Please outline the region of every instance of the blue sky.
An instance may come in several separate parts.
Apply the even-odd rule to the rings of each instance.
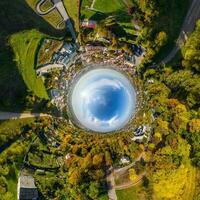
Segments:
[[[98,68],[87,72],[80,77],[72,91],[72,106],[73,112],[80,123],[85,127],[91,130],[99,132],[108,132],[116,130],[122,128],[129,120],[134,112],[136,103],[136,96],[135,91],[132,85],[128,79],[124,75],[117,71],[112,69]]]

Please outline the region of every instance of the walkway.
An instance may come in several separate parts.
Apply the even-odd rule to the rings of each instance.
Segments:
[[[115,169],[112,167],[109,168],[106,173],[107,174],[106,181],[107,179],[108,190],[108,194],[109,200],[117,200],[116,189],[118,190],[121,189],[130,187],[139,183],[142,179],[145,174],[146,173],[141,174],[136,182],[131,182],[124,184],[116,186],[115,183],[115,178],[114,174],[119,173],[119,175],[124,173],[130,169],[130,168],[134,166],[136,162],[141,160],[141,158],[143,158],[145,154],[143,151],[134,162],[124,167],[117,169]]]
[[[28,113],[30,112],[19,113],[5,112],[1,112],[0,110],[0,120],[12,120],[17,119],[28,118],[43,117],[51,117],[50,115],[42,113]]]
[[[174,58],[176,54],[184,44],[188,38],[188,37],[193,30],[194,30],[196,22],[200,17],[200,0],[193,0],[193,1],[190,8],[189,8],[188,12],[186,16],[183,24],[178,38],[175,46],[168,56],[164,59],[163,59],[161,63],[164,64],[168,63],[168,62]]]
[[[36,70],[36,72],[39,76],[40,75],[44,73],[46,73],[51,70],[54,69],[59,68],[57,69],[62,69],[64,66],[61,64],[49,64],[47,65],[46,65]]]
[[[113,172],[113,167],[111,167],[107,170],[106,175],[107,173],[106,177],[108,189],[108,194],[109,200],[117,200],[117,197],[115,189],[115,182]]]
[[[146,172],[145,172],[141,174],[140,174],[137,180],[133,182],[132,181],[119,185],[115,186],[115,190],[121,190],[129,188],[136,185],[141,182],[143,178],[146,174]]]

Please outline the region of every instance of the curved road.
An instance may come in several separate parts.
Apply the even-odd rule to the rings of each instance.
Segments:
[[[57,7],[54,5],[50,8],[47,10],[43,11],[41,10],[41,6],[47,1],[45,0],[41,0],[36,6],[36,11],[37,11],[39,15],[45,15],[49,13],[55,9]]]
[[[184,44],[193,30],[194,30],[195,26],[197,20],[200,19],[200,0],[193,0],[193,1],[189,9],[184,21],[178,38],[175,46],[168,56],[162,60],[161,64],[165,64],[167,63],[174,58],[176,54]]]
[[[48,10],[44,11],[41,10],[41,6],[45,3],[46,0],[40,0],[37,4],[36,6],[36,10],[39,15],[42,16],[43,16],[49,13],[55,9],[57,9],[61,16],[63,20],[61,21],[57,24],[57,28],[59,28],[62,23],[65,22],[67,27],[71,33],[72,36],[75,42],[76,41],[77,43],[76,34],[74,28],[70,20],[70,18],[64,5],[62,1],[63,0],[52,0],[52,2],[54,5],[50,8]]]
[[[106,177],[108,188],[108,194],[109,200],[117,200],[116,189],[121,189],[130,187],[139,183],[142,179],[145,174],[140,175],[137,181],[138,182],[132,182],[127,184],[116,186],[115,185],[115,180],[114,175],[115,173],[119,173],[119,174],[123,173],[127,171],[132,167],[134,166],[136,162],[141,160],[145,155],[145,152],[142,152],[135,161],[128,165],[124,167],[117,169],[113,169],[115,168],[111,167],[107,170]]]
[[[51,117],[50,115],[43,113],[28,113],[30,112],[24,113],[19,113],[5,112],[1,112],[0,110],[0,120],[12,120],[17,119],[28,118],[43,117]]]

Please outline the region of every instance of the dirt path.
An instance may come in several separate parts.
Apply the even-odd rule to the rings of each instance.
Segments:
[[[43,117],[51,117],[50,115],[42,113],[19,113],[5,112],[1,112],[0,110],[0,120],[12,120],[17,119],[28,118]]]
[[[113,171],[113,167],[111,167],[107,170],[106,174],[107,172],[106,178],[108,189],[108,194],[109,200],[117,200],[117,197],[115,189],[115,183]]]
[[[130,187],[134,186],[141,182],[143,177],[147,174],[145,172],[141,174],[140,174],[137,180],[133,182],[132,181],[119,185],[115,186],[115,190],[121,190],[126,189]]]
[[[184,44],[188,38],[188,37],[194,29],[195,27],[196,22],[200,17],[200,0],[193,0],[193,1],[189,9],[184,21],[178,38],[175,46],[166,58],[162,60],[161,64],[165,64],[167,63],[174,58],[176,54]]]

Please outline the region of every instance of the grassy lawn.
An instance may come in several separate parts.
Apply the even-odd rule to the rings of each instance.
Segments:
[[[116,192],[118,200],[138,200],[137,190],[140,189],[140,186],[134,186],[132,187],[131,187],[127,189],[121,190],[117,190]]]
[[[92,1],[88,0],[82,0],[81,3],[81,19],[89,19],[97,12],[92,11],[87,9],[86,7],[90,7],[92,3]]]
[[[155,59],[156,61],[160,60],[166,56],[172,49],[175,44],[176,39],[177,39],[182,25],[187,12],[192,1],[193,0],[185,0],[179,1],[173,0],[169,3],[164,1],[159,1],[160,5],[159,5],[162,9],[159,17],[157,20],[156,24],[154,25],[156,31],[164,31],[166,32],[168,36],[168,40],[167,45],[166,45],[161,49],[160,53],[156,55]]]
[[[17,176],[19,172],[20,171],[16,169],[15,174],[7,178],[9,179],[7,179],[8,185],[8,191],[13,195],[14,199],[17,199],[17,189],[18,177]]]
[[[80,32],[79,23],[79,13],[78,0],[70,1],[72,0],[63,0],[64,5],[68,13],[69,17],[70,17],[75,28],[75,30],[78,34]]]
[[[36,54],[41,41],[46,35],[39,32],[35,30],[30,30],[32,31],[26,31],[20,32],[15,34],[10,37],[10,44],[13,49],[15,56],[15,60],[17,64],[19,70],[23,78],[23,79],[27,86],[29,90],[33,91],[34,94],[41,98],[48,99],[48,96],[45,87],[41,78],[37,78],[36,74],[34,69],[35,65]]]
[[[43,16],[44,19],[55,28],[57,28],[57,26],[62,20],[62,18],[60,14],[57,10],[58,9],[55,9],[49,13],[48,14]],[[35,11],[36,6],[39,1],[40,0],[26,0],[27,4],[36,12],[36,9]],[[41,7],[42,10],[46,10],[53,5],[49,0],[47,0]],[[64,29],[64,23],[62,27],[59,28]]]
[[[106,0],[95,0],[94,7],[95,9],[99,10],[104,13],[110,13],[115,12],[120,10],[124,10],[125,5],[124,4],[122,0],[108,0],[110,1]]]

